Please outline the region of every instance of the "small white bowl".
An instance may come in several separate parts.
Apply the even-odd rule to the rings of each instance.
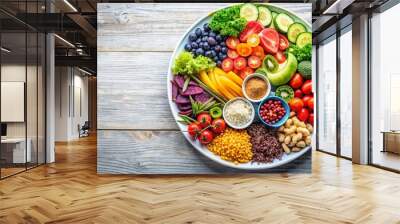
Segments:
[[[258,73],[254,73],[252,74],[247,76],[244,80],[242,86],[242,90],[243,94],[249,101],[254,103],[258,103],[262,101],[269,96],[269,95],[271,91],[271,85],[269,81],[266,76]],[[248,96],[245,89],[247,83],[249,79],[253,78],[256,77],[263,79],[266,83],[268,88],[266,93],[265,96],[259,99],[253,99]]]
[[[254,107],[250,101],[242,97],[237,97],[230,100],[224,105],[223,112],[223,116],[225,121],[231,128],[238,129],[244,129],[251,125],[252,124],[255,117],[255,111]],[[227,121],[225,114],[226,114],[226,110],[227,106],[236,100],[240,100],[246,103],[250,106],[251,110],[251,117],[247,123],[241,126],[237,126],[232,124],[231,123],[228,119]]]

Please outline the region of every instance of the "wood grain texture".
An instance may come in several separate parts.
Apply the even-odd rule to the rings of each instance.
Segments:
[[[45,165],[10,178],[0,181],[0,224],[29,223],[96,223],[185,224],[215,223],[244,224],[254,223],[305,224],[321,223],[328,224],[348,223],[367,224],[400,224],[400,181],[399,174],[392,173],[372,167],[353,164],[349,161],[314,151],[313,156],[312,174],[279,174],[257,175],[253,174],[239,175],[191,175],[177,176],[155,175],[148,176],[116,175],[97,175],[96,170],[96,140],[94,136],[77,141],[56,145],[56,163]]]
[[[167,69],[171,53],[165,52],[102,52],[98,54],[98,109],[98,129],[105,129],[172,129],[177,130],[177,126],[170,109],[167,96]]]
[[[198,152],[186,140],[182,134],[178,131],[136,131],[106,130],[99,130],[98,135],[98,148],[102,150],[98,155],[98,173],[117,174],[207,174],[230,173],[242,173],[243,171],[235,169],[227,168],[215,163]],[[262,173],[271,172],[289,172],[306,173],[311,171],[311,150],[303,156],[293,162],[283,166],[273,169],[261,171]]]
[[[128,4],[124,3],[116,4],[105,4],[98,4],[98,51],[173,51],[179,40],[189,27],[197,20],[207,15],[214,10],[230,5],[226,3],[172,3],[164,4],[160,3]],[[292,11],[298,15],[311,23],[311,4],[295,4],[281,3],[276,5]]]
[[[231,169],[224,168],[199,154],[192,146],[187,143],[179,132],[175,121],[171,113],[167,96],[167,73],[169,61],[173,50],[184,33],[195,21],[211,12],[229,4],[221,3],[211,3],[163,4],[159,3],[109,4],[98,4],[98,118],[99,140],[98,148],[99,154],[98,172],[103,173],[165,174],[212,173],[232,173]],[[305,156],[285,167],[271,171],[304,172],[310,172],[310,156]],[[311,21],[311,4],[276,4],[294,12],[308,21]]]

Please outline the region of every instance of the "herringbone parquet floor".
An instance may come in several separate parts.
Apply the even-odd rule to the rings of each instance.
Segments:
[[[351,162],[318,152],[313,152],[313,174],[289,174],[221,176],[102,176],[96,175],[96,139],[92,137],[80,141],[57,145],[56,163],[40,167],[7,179],[0,181],[0,223],[155,223],[166,223],[170,224],[187,223],[310,223],[370,223],[377,224],[400,223],[400,175],[367,166],[352,165]]]

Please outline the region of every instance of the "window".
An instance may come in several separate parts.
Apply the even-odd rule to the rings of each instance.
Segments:
[[[340,154],[345,157],[352,158],[352,34],[351,25],[341,32],[340,41]]]
[[[318,120],[317,118],[318,126],[318,149],[324,151],[336,154],[336,136],[337,131],[336,124],[336,82],[337,82],[336,78],[337,74],[336,69],[336,36],[333,36],[318,46],[318,91]]]
[[[371,106],[370,117],[371,122],[370,131],[372,146],[370,154],[372,163],[376,165],[382,166],[400,171],[400,134],[395,131],[400,131],[400,102],[398,97],[400,94],[400,74],[398,58],[398,54],[400,51],[400,46],[394,43],[398,42],[398,30],[392,27],[396,27],[400,17],[399,11],[400,5],[397,5],[382,13],[373,15],[371,19],[371,80],[370,78],[371,93],[370,102]]]

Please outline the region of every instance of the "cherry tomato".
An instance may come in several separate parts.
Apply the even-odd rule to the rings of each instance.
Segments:
[[[266,52],[274,54],[278,51],[279,47],[279,35],[277,31],[275,29],[271,28],[265,28],[267,29],[263,29],[259,34],[260,38],[260,44],[264,49]]]
[[[264,50],[261,46],[255,46],[257,47],[253,47],[252,50],[252,55],[255,56],[259,57],[260,59],[264,59],[265,55]]]
[[[244,79],[249,75],[253,74],[254,72],[255,71],[251,68],[249,67],[247,67],[242,70],[241,71],[239,76],[243,79]]]
[[[224,71],[227,72],[232,71],[234,65],[233,64],[233,60],[230,58],[225,58],[222,62],[221,66]]]
[[[234,62],[234,68],[238,70],[241,70],[245,68],[247,64],[247,63],[246,59],[242,57],[239,57],[235,59]]]
[[[291,99],[288,103],[290,107],[291,110],[295,112],[297,112],[301,110],[304,106],[304,105],[303,101],[299,98],[295,98]]]
[[[312,93],[312,81],[310,80],[306,80],[301,88],[302,92],[307,95]]]
[[[286,57],[282,51],[278,51],[275,55],[274,53],[274,56],[278,62],[280,64],[284,63],[286,61]]]
[[[251,68],[255,69],[261,66],[261,62],[260,58],[259,58],[255,56],[250,56],[248,59],[248,66]]]
[[[248,56],[252,53],[252,49],[250,45],[246,43],[242,43],[238,44],[236,49],[239,55],[244,56],[242,57],[246,57]]]
[[[294,95],[294,97],[301,98],[303,97],[303,94],[301,90],[300,89],[296,89],[298,90],[295,90]]]
[[[202,128],[196,123],[192,123],[188,125],[188,132],[191,137],[195,137],[200,132]]]
[[[309,100],[308,100],[307,104],[306,104],[310,110],[314,110],[314,98],[313,97]]]
[[[259,45],[260,41],[260,39],[258,35],[259,34],[254,34],[256,33],[252,34],[247,38],[247,44],[251,46],[251,47],[255,47]]]
[[[207,113],[202,113],[197,116],[197,120],[201,128],[205,128],[209,126],[210,126],[210,125],[212,121],[212,117]]]
[[[227,56],[232,59],[235,59],[240,56],[239,55],[236,51],[237,50],[228,49]]]
[[[308,101],[311,100],[312,96],[308,95],[304,95],[304,98],[303,96],[302,100],[305,106],[307,106],[308,105]]]
[[[309,123],[314,126],[314,114],[312,113],[310,113],[308,120]]]
[[[228,47],[228,48],[232,49],[236,49],[237,46],[240,42],[238,38],[234,37],[229,37],[228,39],[227,37],[226,44]]]
[[[239,75],[240,71],[241,70],[239,70],[235,68],[234,67],[233,72],[237,75]]]
[[[285,38],[287,37],[279,33],[279,50],[283,51],[289,47],[289,42],[287,38]]]
[[[213,133],[209,130],[205,130],[201,132],[198,136],[198,140],[199,140],[201,144],[206,144],[210,143],[213,140],[214,136],[213,138]]]
[[[239,36],[239,40],[242,42],[246,42],[250,35],[255,34],[257,34],[263,30],[263,26],[260,22],[254,21],[250,21],[248,22],[247,22],[246,26],[240,34]]]
[[[302,76],[298,73],[296,73],[292,78],[289,83],[289,84],[293,89],[297,89],[301,87],[302,87],[304,81]]]
[[[218,134],[222,133],[225,129],[226,128],[226,124],[224,120],[222,118],[218,118],[218,119],[213,120],[212,124],[211,128],[212,126],[212,131],[217,134]]]
[[[300,112],[299,110],[297,114],[298,119],[305,122],[305,120],[306,122],[309,116],[309,112],[308,109],[304,108],[302,108],[301,110],[300,108]]]

